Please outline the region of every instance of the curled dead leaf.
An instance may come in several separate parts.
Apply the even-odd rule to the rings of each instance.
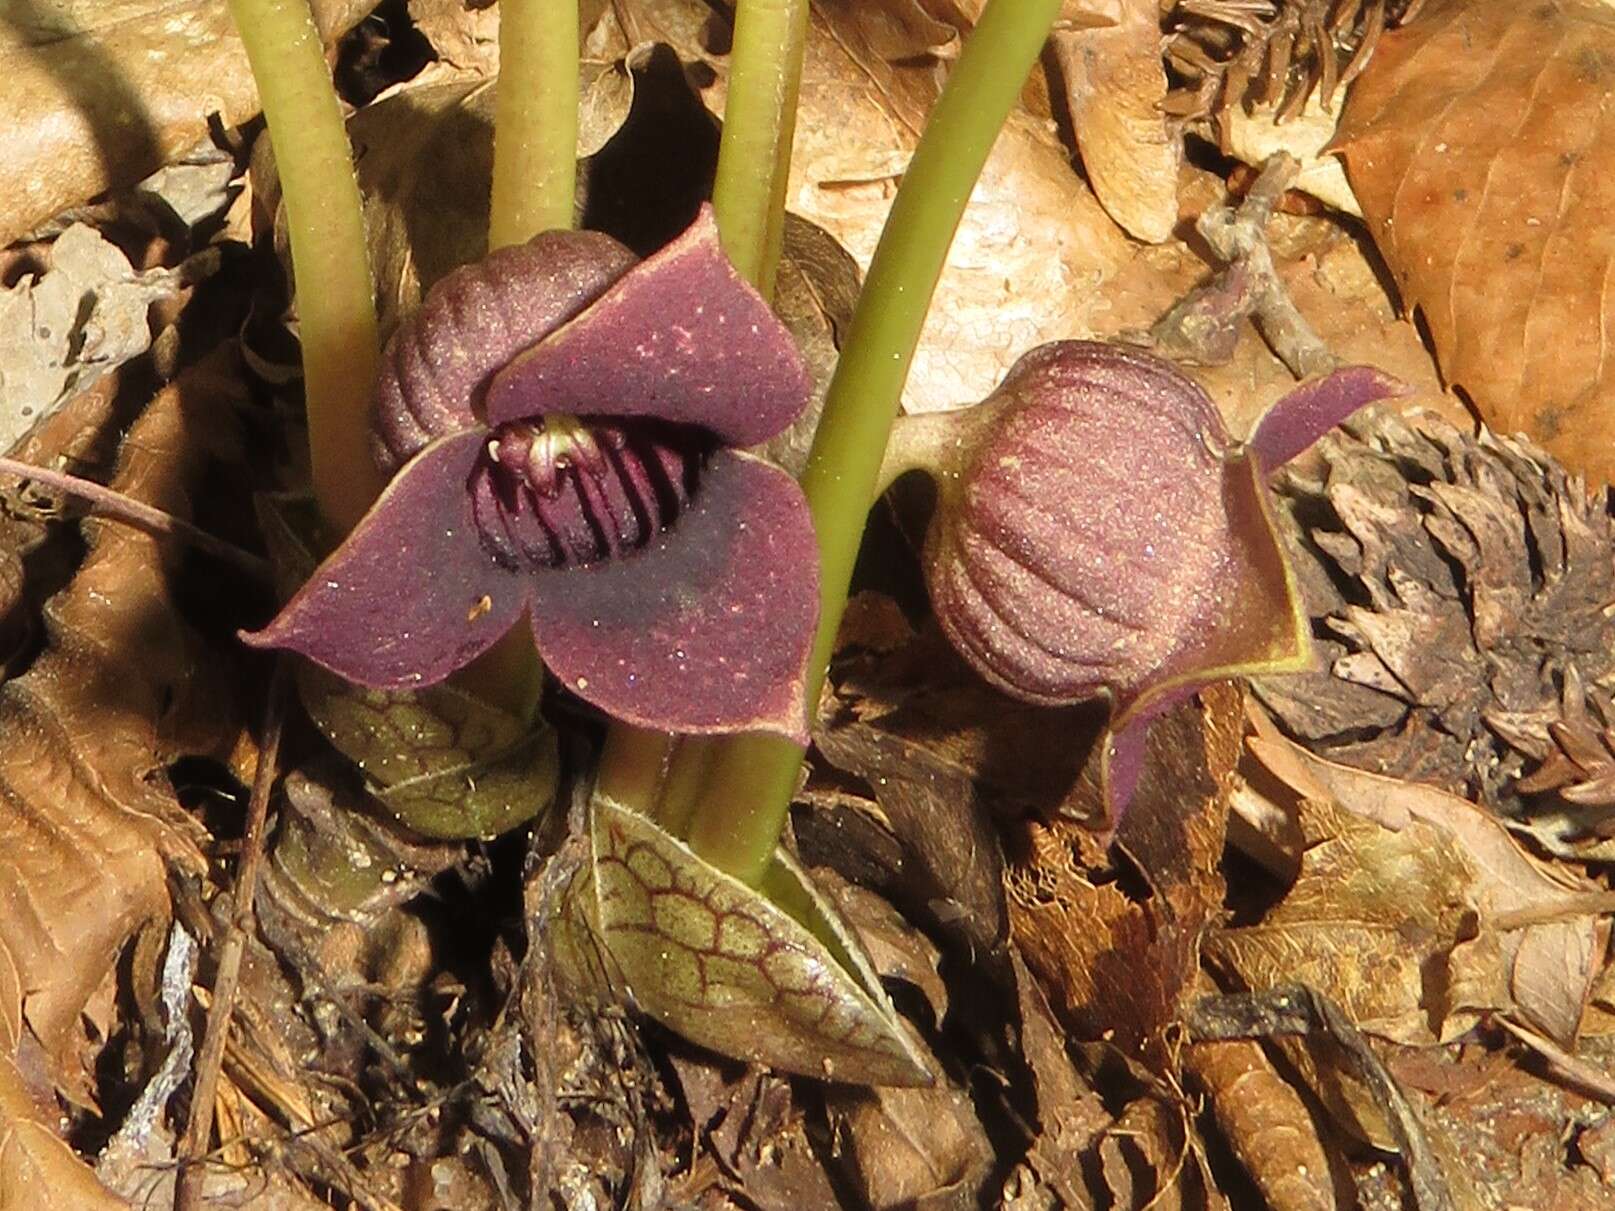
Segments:
[[[1083,165],[1101,204],[1122,228],[1137,239],[1156,244],[1170,239],[1178,217],[1177,184],[1182,148],[1180,131],[1161,108],[1168,88],[1163,62],[1159,4],[1154,0],[1123,0],[1113,27],[1056,32],[1051,42],[1065,78],[1066,98]]]
[[[1151,886],[1149,895],[1134,898],[1116,879],[1104,879],[1081,863],[1086,830],[1067,820],[1025,824],[1017,857],[1006,876],[1012,936],[1056,1012],[1076,1039],[1110,1039],[1127,1055],[1141,1055],[1158,1070],[1169,1066],[1166,1029],[1177,1020],[1198,976],[1201,943],[1223,900],[1222,859],[1227,802],[1236,755],[1241,693],[1221,684],[1161,717],[1150,730],[1145,766],[1136,796],[1117,836]]]
[[[0,451],[8,450],[71,396],[91,385],[98,376],[147,350],[152,341],[147,312],[152,303],[182,290],[189,271],[162,269],[135,271],[123,252],[86,224],[73,224],[51,244],[51,267],[38,277],[28,275],[0,295]]]
[[[1443,935],[1465,947],[1451,950],[1456,986],[1506,997],[1500,1004],[1471,999],[1470,1008],[1517,1009],[1527,1022],[1561,1045],[1572,1045],[1608,939],[1609,925],[1588,911],[1586,895],[1597,887],[1587,879],[1530,855],[1499,821],[1475,805],[1436,788],[1366,772],[1320,759],[1282,736],[1266,717],[1252,708],[1258,733],[1247,742],[1259,763],[1322,814],[1333,817],[1360,846],[1350,864],[1368,879],[1364,863],[1380,853],[1389,863],[1378,867],[1388,879],[1352,901],[1396,933],[1395,952],[1407,956],[1409,928],[1428,952]],[[1406,998],[1380,1025],[1414,1032],[1404,1038],[1430,1040],[1429,1027],[1419,1028],[1413,1002],[1432,1012],[1441,1007],[1422,998],[1423,974],[1407,969],[1402,977]],[[1389,994],[1396,980],[1384,980],[1378,991],[1350,976],[1353,991],[1321,971],[1316,985],[1349,1006],[1351,996]],[[1448,910],[1436,907],[1441,895],[1457,896],[1480,914],[1474,926],[1459,927]],[[1429,883],[1409,878],[1414,865],[1435,862],[1443,873]],[[1379,836],[1347,821],[1338,813],[1348,812],[1371,822],[1387,835]],[[1365,1029],[1397,1038],[1374,1025],[1368,1012],[1353,1015]],[[1332,896],[1338,893],[1320,882],[1317,893]],[[1465,932],[1447,934],[1444,920]],[[1336,961],[1318,952],[1327,967]],[[1293,978],[1293,956],[1285,960]]]

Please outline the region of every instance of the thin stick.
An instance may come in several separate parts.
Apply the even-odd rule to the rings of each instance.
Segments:
[[[161,538],[179,539],[265,583],[272,582],[272,568],[267,561],[205,531],[191,523],[95,481],[0,456],[0,472],[42,485],[88,503],[104,518],[128,523]]]
[[[1325,373],[1339,364],[1288,296],[1274,264],[1266,236],[1267,227],[1284,192],[1294,180],[1300,167],[1293,156],[1280,152],[1267,159],[1258,178],[1239,206],[1209,207],[1196,223],[1196,229],[1225,266],[1210,285],[1196,290],[1169,311],[1151,330],[1153,346],[1163,355],[1197,364],[1222,365],[1231,358],[1242,320],[1252,317],[1272,350],[1298,379]]]
[[[1492,1018],[1496,1023],[1524,1044],[1541,1055],[1564,1082],[1608,1104],[1615,1104],[1615,1078],[1601,1068],[1563,1049],[1550,1040],[1499,1015]]]
[[[199,1162],[207,1150],[218,1083],[239,984],[241,966],[254,914],[254,900],[258,871],[263,855],[268,804],[278,762],[278,752],[287,703],[290,663],[284,656],[277,660],[265,709],[263,738],[247,813],[231,913],[220,950],[210,1010],[197,1063],[189,1119],[178,1153],[180,1166],[173,1211],[199,1211],[203,1170]]]
[[[1490,920],[1491,927],[1499,931],[1509,931],[1547,923],[1560,922],[1584,916],[1615,913],[1615,892],[1604,891],[1579,894],[1546,903],[1499,913]]]

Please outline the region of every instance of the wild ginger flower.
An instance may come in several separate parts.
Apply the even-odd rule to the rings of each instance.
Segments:
[[[1269,409],[1246,444],[1233,442],[1207,393],[1170,363],[1149,353],[1098,342],[1068,341],[1043,345],[1023,356],[983,404],[926,423],[971,436],[940,468],[941,501],[925,545],[925,574],[935,613],[949,639],[986,679],[1014,696],[1051,705],[1107,696],[1114,706],[1107,764],[1109,804],[1118,811],[1132,792],[1148,720],[1202,685],[1231,675],[1298,670],[1310,660],[1308,623],[1273,525],[1266,475],[1360,407],[1404,390],[1397,380],[1369,367],[1348,367],[1302,384]],[[949,448],[934,432],[926,442],[935,451]]]
[[[737,448],[763,442],[790,424],[809,402],[810,380],[788,332],[724,258],[709,210],[687,232],[643,263],[607,236],[584,232],[549,232],[445,276],[384,354],[375,425],[378,458],[398,472],[369,513],[251,644],[296,651],[345,678],[371,688],[410,689],[438,682],[486,650],[527,612],[540,656],[562,683],[615,718],[679,733],[770,729],[805,743],[804,670],[817,614],[817,555],[805,499],[786,472]]]

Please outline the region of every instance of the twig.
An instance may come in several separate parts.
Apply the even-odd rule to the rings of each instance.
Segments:
[[[1615,1077],[1602,1069],[1566,1051],[1548,1039],[1501,1016],[1495,1016],[1493,1020],[1523,1043],[1538,1053],[1565,1083],[1608,1104],[1615,1104]]]
[[[1300,171],[1297,160],[1282,151],[1267,159],[1257,179],[1238,207],[1211,207],[1197,220],[1196,228],[1225,267],[1208,286],[1197,289],[1172,308],[1151,330],[1152,343],[1163,355],[1197,364],[1220,365],[1231,357],[1239,323],[1250,316],[1275,354],[1298,379],[1324,373],[1340,364],[1289,298],[1277,273],[1265,233],[1278,201]]]
[[[125,522],[161,537],[178,538],[266,583],[272,582],[272,569],[267,561],[205,531],[191,523],[109,487],[81,477],[0,456],[0,472],[40,484],[86,502],[104,517]]]
[[[1407,1170],[1409,1184],[1417,1211],[1453,1211],[1454,1206],[1439,1164],[1411,1106],[1366,1039],[1329,998],[1305,986],[1289,986],[1264,992],[1205,997],[1192,1008],[1186,1024],[1193,1041],[1220,1041],[1288,1035],[1324,1035],[1338,1045],[1358,1077],[1370,1088],[1384,1112]]]
[[[1559,922],[1583,916],[1615,913],[1615,891],[1583,893],[1544,903],[1497,914],[1489,921],[1492,927],[1501,932],[1520,929],[1540,924]]]
[[[245,824],[232,906],[219,954],[212,1001],[197,1064],[188,1123],[178,1153],[180,1166],[173,1211],[198,1211],[201,1205],[201,1158],[206,1154],[219,1078],[240,979],[240,970],[253,917],[253,906],[259,867],[262,861],[269,799],[276,772],[290,676],[290,663],[284,656],[276,662],[265,710],[263,736]]]

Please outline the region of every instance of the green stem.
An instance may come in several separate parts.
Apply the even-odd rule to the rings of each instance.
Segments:
[[[579,98],[577,0],[501,0],[500,67],[495,123],[495,146],[489,240],[491,249],[521,243],[541,231],[573,226]]]
[[[322,513],[332,528],[345,534],[366,511],[386,482],[370,454],[368,409],[373,390],[378,349],[374,300],[359,193],[342,116],[307,0],[230,0],[230,9],[245,46],[260,94],[276,161],[289,230],[304,367],[314,492]]]
[[[816,705],[845,603],[867,513],[873,502],[886,443],[934,289],[971,190],[1061,7],[1061,0],[989,0],[930,117],[897,194],[870,267],[829,391],[802,483],[812,512],[820,549],[820,618],[809,669],[809,711]],[[698,854],[742,880],[757,886],[772,860],[804,755],[801,749],[775,736],[739,736],[725,742],[716,756],[688,840]]]
[[[770,298],[783,240],[784,203],[810,7],[809,0],[738,0],[730,66],[730,80],[713,199],[722,245],[739,274]],[[654,816],[676,834],[695,809],[694,793],[700,771],[706,767],[715,740],[702,737],[660,737],[617,723],[610,728],[600,763],[596,791],[626,808]],[[667,778],[676,747],[676,778]]]
[[[495,144],[489,234],[490,249],[523,243],[541,231],[573,226],[579,93],[578,52],[579,21],[577,0],[501,0],[500,69],[495,120]],[[543,684],[543,670],[527,627],[518,626],[456,678],[456,684],[527,719],[536,712]]]
[[[782,242],[784,204],[810,7],[809,0],[738,0],[725,113],[713,198],[724,249],[740,274],[767,296],[771,295]]]
[[[609,728],[601,756],[595,787],[596,794],[626,808],[648,814],[655,802],[671,757],[676,738],[665,733],[616,721]]]

